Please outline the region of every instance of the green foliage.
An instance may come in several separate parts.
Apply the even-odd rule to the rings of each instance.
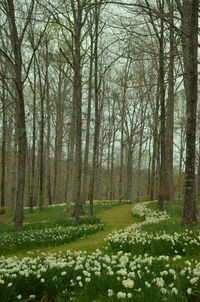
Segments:
[[[59,302],[72,301],[89,302],[93,301],[104,302],[110,301],[113,302],[120,301],[129,302],[187,302],[189,297],[193,297],[197,293],[196,288],[199,278],[199,264],[192,262],[186,261],[182,267],[179,266],[180,257],[174,257],[170,264],[169,257],[163,256],[155,257],[150,256],[138,257],[120,252],[114,255],[107,255],[98,250],[92,254],[88,254],[84,252],[70,252],[69,250],[65,256],[55,255],[44,256],[46,258],[31,258],[27,257],[21,260],[15,257],[11,258],[0,257],[0,267],[1,271],[0,286],[0,302],[32,301]]]
[[[140,202],[145,202],[150,200],[150,196],[148,195],[139,195],[141,196],[137,196],[137,201]]]
[[[5,232],[1,234],[0,241],[0,246],[1,252],[7,250],[11,250],[17,248],[17,249],[24,248],[36,247],[54,245],[60,245],[64,243],[67,243],[76,239],[96,232],[103,229],[103,224],[95,224],[91,225],[84,225],[68,227],[61,227],[61,226],[53,228],[52,229],[48,228],[37,230],[32,230],[13,232]]]
[[[81,302],[114,302],[118,301],[131,302],[187,302],[200,300],[200,264],[198,256],[199,246],[199,227],[196,226],[190,230],[180,225],[180,218],[181,202],[166,208],[167,212],[156,212],[156,203],[139,203],[133,208],[133,212],[138,218],[134,218],[130,212],[130,205],[124,205],[99,213],[100,218],[106,222],[105,229],[101,232],[104,237],[114,229],[118,229],[123,218],[121,227],[129,225],[135,219],[136,223],[124,229],[111,233],[110,238],[116,239],[116,253],[97,250],[95,253],[89,254],[80,251],[60,253],[52,254],[47,250],[47,254],[42,253],[43,257],[32,258],[26,257],[20,260],[15,257],[10,258],[0,257],[0,302],[30,301],[43,302],[64,302],[68,301]],[[25,232],[34,234],[38,233],[43,234],[47,244],[53,244],[47,240],[59,239],[56,244],[66,235],[66,230],[73,230],[75,236],[83,231],[87,235],[87,228],[100,228],[101,224],[66,228],[66,222],[74,219],[67,219],[61,227],[62,220],[58,220],[61,226],[56,226],[56,221],[49,221],[41,222],[40,228],[32,229],[25,231],[8,233],[16,240],[16,234],[21,234]],[[88,246],[96,245],[97,233],[81,240],[83,247],[85,240]],[[97,211],[110,207],[110,203],[94,203]],[[42,228],[46,224],[55,228]],[[84,217],[85,221],[89,221],[91,217]],[[180,256],[181,253],[188,256],[187,262],[185,256]],[[39,222],[31,225],[36,227]],[[86,213],[89,207],[85,205]],[[166,238],[162,238],[164,232]],[[130,251],[126,253],[121,250]],[[99,218],[94,218],[94,222]],[[185,250],[183,253],[183,245]]]
[[[53,221],[35,222],[27,224],[24,224],[21,230],[20,231],[27,231],[38,230],[54,228],[63,227],[75,226],[76,225],[75,220],[74,218],[68,218],[64,219],[63,218]],[[96,216],[83,216],[81,217],[80,218],[80,223],[81,225],[85,224],[86,225],[91,224],[95,224],[100,223],[100,218]],[[13,227],[15,226],[11,226],[3,225],[5,226],[1,226],[0,232],[9,232],[7,231],[14,232],[20,232]]]
[[[107,239],[111,248],[115,250],[121,250],[125,252],[131,252],[135,254],[140,254],[144,255],[146,253],[153,255],[199,255],[200,241],[200,229],[198,224],[191,229],[184,227],[180,222],[180,216],[181,204],[180,201],[166,208],[168,211],[161,212],[156,210],[156,202],[149,202],[147,203],[138,203],[133,209],[133,214],[144,219],[141,223],[133,225],[122,230],[110,234]]]

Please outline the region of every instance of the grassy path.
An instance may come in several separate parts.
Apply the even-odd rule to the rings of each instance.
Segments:
[[[123,205],[116,206],[110,209],[105,210],[97,214],[100,218],[105,224],[104,230],[103,230],[91,235],[89,235],[81,239],[78,239],[72,242],[57,246],[53,247],[52,246],[36,249],[29,250],[36,256],[41,256],[41,253],[65,253],[66,250],[78,251],[80,250],[89,252],[93,252],[98,248],[102,248],[105,244],[105,239],[107,235],[113,231],[118,229],[123,228],[134,223],[139,222],[139,220],[132,215],[131,211],[132,205],[130,204],[121,204]],[[16,251],[14,254],[19,257],[27,256],[27,250],[25,251]]]
[[[118,229],[123,228],[134,223],[139,221],[135,218],[134,218],[131,212],[132,205],[128,204],[124,204],[126,205],[115,206],[114,208],[102,211],[98,215],[100,218],[105,224],[104,230],[94,234],[86,236],[85,238],[74,241],[66,245],[65,245],[68,249],[76,251],[81,250],[85,250],[89,252],[93,252],[94,251],[98,248],[102,248],[105,243],[105,239],[107,235],[113,231]]]

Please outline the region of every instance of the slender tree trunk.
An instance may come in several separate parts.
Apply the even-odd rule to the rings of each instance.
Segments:
[[[125,69],[125,76],[123,86],[124,84],[123,91],[122,109],[121,118],[121,129],[120,148],[120,162],[119,181],[119,201],[122,201],[123,195],[123,174],[124,156],[124,124],[126,108],[126,99],[127,85],[127,81],[129,70],[129,63],[130,63],[127,58]]]
[[[55,146],[54,167],[54,201],[59,202],[61,199],[61,185],[62,179],[61,175],[62,167],[61,162],[62,164],[62,158],[63,138],[63,124],[64,114],[63,116],[64,109],[63,102],[63,98],[61,90],[62,86],[62,75],[61,70],[59,75],[58,94],[58,98],[56,102],[56,127]]]
[[[171,201],[172,203],[174,200],[174,184],[173,161],[173,146],[174,134],[173,136],[174,128],[174,58],[175,54],[174,47],[175,47],[174,42],[174,5],[173,1],[175,0],[170,0],[169,8],[170,14],[170,53],[169,66],[168,79],[169,83],[168,92],[168,98],[166,106],[166,165],[167,169],[166,169],[168,180],[168,190],[166,193],[166,199]]]
[[[5,199],[5,187],[6,161],[6,115],[5,96],[5,89],[3,86],[2,91],[2,97],[3,117],[2,124],[3,122],[2,129],[2,137],[1,156],[1,164],[2,162],[1,169],[1,191],[0,210],[0,214],[4,214],[5,212],[5,204],[6,206]]]
[[[133,201],[133,144],[132,140],[131,140],[128,146],[128,151],[127,149],[128,154],[127,159],[127,199],[131,201]],[[133,134],[131,131],[131,136],[132,138]]]
[[[75,118],[74,107],[72,110],[71,122],[69,132],[69,143],[68,152],[67,165],[66,169],[67,171],[66,177],[65,194],[65,202],[73,202],[74,200],[74,157],[75,139],[74,141],[75,135]]]
[[[86,131],[86,135],[85,150],[84,155],[83,174],[83,180],[82,193],[82,197],[83,203],[88,197],[88,172],[88,166],[89,152],[90,138],[90,134],[91,114],[91,109],[92,93],[92,89],[93,69],[93,63],[94,59],[93,50],[93,37],[91,32],[90,37],[90,44],[91,42],[90,49],[90,63],[89,70],[88,89],[88,99],[87,116]]]
[[[45,42],[46,46],[46,101],[47,119],[47,137],[46,146],[47,144],[46,153],[47,162],[46,164],[47,168],[46,175],[47,180],[46,187],[48,204],[50,205],[53,203],[52,198],[51,178],[51,156],[50,152],[51,136],[51,115],[50,102],[50,98],[49,91],[50,93],[49,80],[49,55],[48,46],[48,42],[47,38]]]
[[[98,150],[99,144],[100,124],[99,101],[99,97],[98,76],[98,38],[99,32],[98,34],[99,20],[99,10],[97,6],[97,0],[95,0],[95,35],[94,56],[94,83],[95,103],[95,121],[94,138],[93,149],[92,170],[92,174],[90,180],[89,192],[90,210],[90,215],[93,216],[93,204],[94,194],[95,180],[97,175],[98,161]]]
[[[198,154],[198,164],[197,179],[197,189],[196,196],[198,199],[199,201],[200,197],[200,139],[199,137],[198,146],[199,147]]]
[[[181,136],[180,149],[179,166],[179,177],[178,181],[179,185],[179,193],[178,197],[181,198],[183,197],[183,171],[182,173],[183,167],[183,161],[184,145],[184,139],[185,135],[184,130],[184,126],[182,122],[181,127]]]
[[[81,194],[81,189],[82,185],[81,181],[82,171],[82,76],[81,67],[82,69],[81,62],[81,40],[82,18],[82,9],[78,3],[77,9],[73,11],[74,17],[75,26],[74,39],[74,46],[75,48],[73,58],[74,75],[73,80],[73,103],[75,114],[75,166],[74,185],[75,191],[74,189],[75,212],[74,210],[76,224],[80,224],[80,215],[82,207]]]
[[[38,67],[38,71],[40,88],[40,130],[39,149],[39,209],[42,210],[44,203],[44,92],[45,90],[43,86],[42,85],[41,71],[40,70],[39,62],[37,62]]]
[[[36,68],[35,57],[34,60],[34,68],[33,73],[34,73],[33,92],[33,123],[32,128],[33,126],[32,135],[32,152],[31,161],[32,159],[31,166],[31,176],[30,191],[29,200],[30,212],[34,211],[33,210],[34,200],[34,193],[35,175],[35,158],[36,140],[36,79],[37,81],[36,72]]]
[[[159,69],[160,91],[160,108],[161,112],[160,121],[161,125],[160,130],[161,147],[160,145],[161,155],[160,176],[160,183],[158,201],[158,208],[159,210],[163,210],[164,204],[165,199],[166,201],[166,192],[168,187],[166,175],[167,174],[166,169],[166,146],[165,133],[166,135],[165,120],[166,117],[165,112],[165,94],[164,73],[164,22],[163,18],[164,6],[164,1],[162,0],[161,6],[160,9],[161,13],[160,26],[159,49]]]
[[[150,187],[151,183],[150,185],[151,179],[151,164],[152,160],[151,151],[151,146],[152,138],[150,135],[149,144],[148,152],[149,150],[148,163],[148,174],[147,189],[147,193],[146,191],[147,196],[150,196]]]
[[[115,146],[115,139],[116,135],[115,122],[115,116],[114,118],[115,110],[115,103],[113,100],[112,111],[113,128],[112,144],[111,149],[111,163],[110,180],[110,200],[114,200],[115,196],[114,179],[114,162]]]
[[[16,130],[15,128],[14,137],[14,147],[12,157],[12,177],[11,194],[11,200],[12,208],[15,208],[16,204],[16,188],[17,172],[17,137]]]

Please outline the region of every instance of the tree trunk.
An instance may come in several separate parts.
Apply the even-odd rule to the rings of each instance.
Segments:
[[[115,199],[115,195],[114,178],[114,162],[115,146],[115,139],[116,135],[115,118],[115,103],[113,100],[112,111],[113,128],[112,144],[111,149],[111,163],[110,180],[110,200],[114,200]]]
[[[35,158],[36,140],[36,79],[37,81],[36,72],[36,68],[35,57],[34,60],[34,67],[33,71],[34,75],[33,90],[33,123],[32,128],[33,126],[32,135],[32,152],[31,161],[32,159],[31,166],[31,176],[30,191],[29,200],[30,212],[34,211],[33,210],[34,202],[34,197],[35,171]]]
[[[90,63],[89,70],[88,89],[88,102],[87,113],[86,132],[85,150],[84,155],[83,174],[83,178],[82,195],[82,199],[84,203],[88,197],[88,166],[89,152],[90,138],[90,134],[91,114],[91,109],[92,93],[92,89],[93,69],[93,63],[94,59],[93,50],[93,36],[91,32],[90,34],[90,44],[91,42],[90,49]]]
[[[165,133],[166,135],[165,120],[166,116],[165,115],[165,93],[164,72],[164,22],[163,18],[164,6],[164,1],[162,0],[162,1],[160,9],[161,13],[160,26],[159,49],[159,70],[160,92],[160,108],[161,112],[160,119],[161,126],[160,127],[160,144],[161,142],[160,149],[161,154],[160,175],[160,182],[158,200],[158,208],[159,210],[163,210],[164,204],[165,199],[166,201],[166,194],[168,186],[167,182],[166,173],[167,175],[166,168],[166,146]]]
[[[15,10],[13,0],[7,0],[7,6],[9,22],[10,30],[10,37],[13,51],[14,55],[14,61],[15,63],[13,67],[14,69],[14,77],[16,97],[16,121],[17,139],[18,151],[17,158],[18,162],[17,187],[16,206],[15,217],[15,228],[21,228],[23,221],[23,206],[24,200],[25,178],[26,161],[27,141],[26,132],[25,115],[24,96],[23,91],[22,70],[22,66],[21,41],[18,36],[17,26],[15,20]]]
[[[197,99],[197,82],[198,78],[197,69],[198,30],[198,2],[200,1],[194,0],[190,1],[186,0],[183,0],[182,15],[182,44],[184,67],[184,82],[186,97],[186,116],[187,120],[186,127],[186,156],[185,179],[185,192],[184,196],[183,219],[183,224],[190,226],[197,222],[196,212],[197,212],[196,206],[195,195],[195,174],[196,134],[196,121]]]
[[[82,75],[81,68],[82,70],[81,61],[81,40],[82,18],[82,8],[78,5],[77,9],[73,11],[75,24],[74,26],[75,30],[74,35],[74,48],[75,46],[73,57],[73,66],[74,70],[73,85],[73,103],[75,114],[75,166],[74,185],[75,191],[74,189],[75,207],[75,218],[76,224],[80,224],[80,215],[82,207],[81,194],[81,190],[82,158]]]
[[[0,214],[4,214],[5,212],[5,204],[6,206],[5,199],[5,182],[6,164],[6,115],[5,96],[5,89],[3,85],[2,92],[2,102],[3,108],[2,133],[2,137],[1,156],[1,163],[2,161],[1,170],[1,191],[0,210]]]
[[[97,175],[98,163],[98,151],[99,143],[100,123],[99,102],[99,97],[98,76],[98,38],[99,32],[98,34],[99,20],[99,9],[97,6],[97,0],[95,0],[95,35],[94,56],[94,84],[95,104],[95,122],[94,137],[93,148],[92,169],[92,174],[90,180],[89,193],[88,198],[89,196],[90,206],[90,215],[93,216],[93,205],[94,193],[95,179]]]
[[[169,66],[168,79],[169,83],[168,90],[168,98],[166,106],[166,164],[167,170],[166,168],[168,180],[168,190],[166,193],[166,199],[171,201],[172,203],[174,200],[174,186],[173,163],[173,146],[174,134],[173,136],[174,128],[174,58],[175,54],[174,47],[175,47],[174,42],[174,7],[173,0],[171,0],[169,5],[170,17],[170,53]]]
[[[40,70],[39,62],[37,62],[38,67],[38,71],[40,88],[40,103],[41,101],[40,108],[40,130],[39,149],[39,209],[42,210],[44,203],[44,94],[45,88],[44,90],[45,84],[44,84],[42,85],[41,71]]]
[[[58,98],[56,101],[56,127],[55,146],[54,167],[54,201],[59,202],[60,202],[61,198],[61,185],[62,179],[61,175],[62,167],[62,158],[63,138],[63,126],[64,116],[63,111],[64,113],[63,98],[61,89],[62,87],[62,76],[61,69],[59,74],[58,93]]]
[[[47,144],[46,151],[46,160],[47,158],[46,167],[47,165],[46,175],[47,183],[46,181],[47,200],[48,204],[50,205],[53,203],[52,198],[51,178],[51,157],[50,153],[51,135],[51,112],[50,101],[50,97],[49,92],[50,94],[49,75],[49,55],[48,46],[48,42],[47,38],[45,42],[46,46],[46,100],[47,120],[47,137],[46,146]]]

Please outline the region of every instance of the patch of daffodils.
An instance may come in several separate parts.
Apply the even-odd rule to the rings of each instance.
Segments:
[[[50,229],[51,228],[47,228],[40,230],[33,230],[14,232],[6,232],[1,234],[0,239],[0,247],[3,251],[4,247],[6,250],[10,248],[11,249],[17,246],[18,248],[20,247],[25,248],[23,247],[40,246],[57,245],[69,242],[78,238],[82,237],[86,235],[91,234],[103,229],[103,224],[96,224],[92,225],[84,225],[68,227],[62,227],[62,226]]]
[[[164,210],[163,212],[151,210],[147,206],[148,203],[142,203],[135,206],[132,211],[134,216],[135,215],[145,220],[140,223],[134,224],[124,229],[119,230],[112,233],[108,235],[107,240],[111,248],[118,250],[122,250],[126,252],[133,252],[137,254],[141,254],[148,253],[152,255],[163,255],[161,254],[170,255],[179,254],[183,255],[187,254],[188,249],[191,252],[196,250],[200,248],[200,232],[195,232],[187,229],[181,233],[174,232],[173,234],[169,234],[161,230],[156,233],[151,233],[143,231],[142,227],[149,224],[157,224],[170,218],[170,217]]]
[[[200,273],[200,263],[187,261],[182,266],[176,265],[180,260],[180,256],[174,256],[173,266],[170,264],[168,256],[164,256],[154,257],[147,255],[136,257],[129,253],[124,253],[121,251],[114,255],[107,255],[98,250],[90,255],[85,252],[69,252],[64,256],[52,254],[41,258],[34,258],[27,257],[20,260],[16,257],[8,258],[0,257],[0,301],[12,302],[15,301],[40,301],[45,294],[47,301],[53,301],[57,299],[60,301],[69,301],[79,299],[80,302],[89,301],[94,301],[98,295],[102,295],[106,298],[102,301],[130,301],[134,302],[165,301],[169,302],[178,301],[185,301],[189,295],[193,295],[196,287],[199,283]]]

